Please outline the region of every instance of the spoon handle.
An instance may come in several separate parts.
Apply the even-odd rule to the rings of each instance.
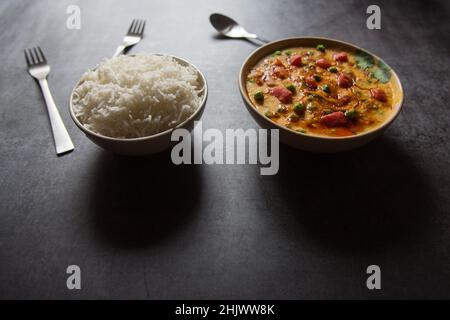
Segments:
[[[271,41],[258,37],[255,38],[255,39],[263,43],[267,43],[271,42]]]
[[[267,43],[272,42],[265,39],[261,38],[257,35],[256,34],[248,33],[245,37],[248,39],[256,40],[263,43]]]

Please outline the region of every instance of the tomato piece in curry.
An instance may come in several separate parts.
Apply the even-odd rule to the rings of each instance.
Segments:
[[[337,49],[327,48],[319,43],[316,47],[306,47],[290,48],[282,51],[278,51],[260,61],[252,68],[247,76],[246,90],[255,108],[276,123],[280,125],[301,133],[325,136],[352,136],[369,130],[382,124],[389,116],[392,110],[393,89],[388,78],[380,80],[375,74],[360,61],[354,52],[344,51]]]

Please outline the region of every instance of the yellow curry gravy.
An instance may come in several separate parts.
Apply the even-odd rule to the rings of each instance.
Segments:
[[[378,68],[372,57],[365,53],[359,57],[357,52],[334,50],[319,44],[316,48],[312,47],[291,48],[281,51],[277,51],[257,63],[250,71],[247,77],[246,87],[248,94],[256,109],[276,123],[300,133],[334,137],[355,135],[371,129],[378,126],[386,120],[392,111],[393,99],[393,90],[388,67],[384,64]]]

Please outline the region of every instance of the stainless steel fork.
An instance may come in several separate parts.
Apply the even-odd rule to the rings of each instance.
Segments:
[[[123,40],[123,43],[117,48],[115,53],[114,53],[113,57],[115,57],[123,53],[124,50],[128,47],[132,46],[136,44],[142,40],[145,27],[145,20],[133,19],[132,23],[126,35]]]
[[[74,146],[61,118],[57,108],[51,95],[47,80],[47,77],[50,71],[50,67],[40,47],[25,50],[25,57],[28,67],[28,71],[31,75],[33,77],[38,80],[47,106],[57,154],[59,155],[73,150]]]

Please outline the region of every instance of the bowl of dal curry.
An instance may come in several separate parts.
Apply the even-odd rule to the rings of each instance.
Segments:
[[[317,152],[336,152],[348,150],[364,145],[379,136],[396,118],[402,107],[404,95],[401,83],[397,75],[383,60],[371,53],[354,45],[341,41],[316,37],[301,37],[280,40],[269,43],[255,50],[244,62],[239,73],[239,88],[247,109],[260,126],[267,129],[279,129],[281,142],[302,150]]]

